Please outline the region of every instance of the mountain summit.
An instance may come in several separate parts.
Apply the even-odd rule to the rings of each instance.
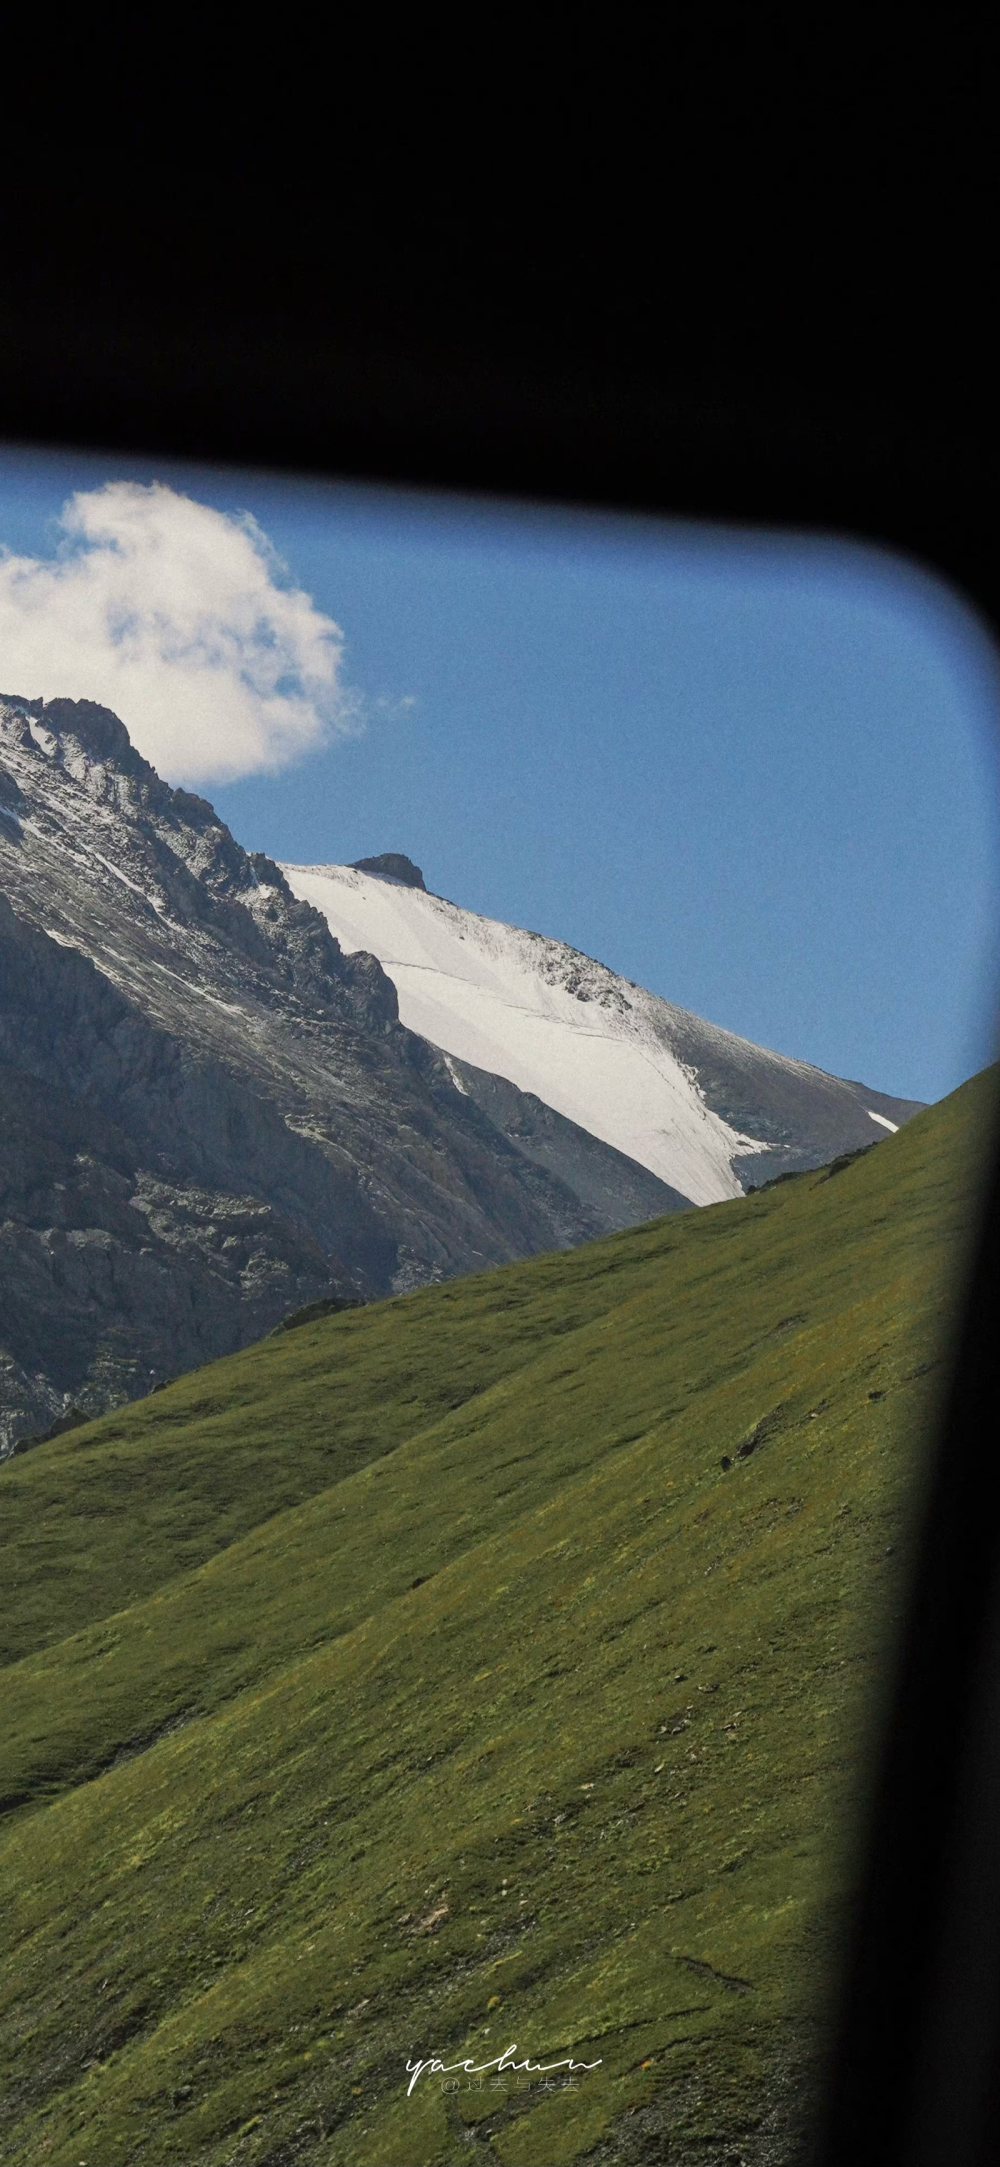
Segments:
[[[369,1299],[595,1237],[859,1147],[916,1110],[718,1032],[558,943],[476,916],[427,893],[418,867],[396,852],[349,867],[288,868],[243,850],[205,799],[163,783],[110,711],[88,701],[9,698],[0,712],[0,1453],[80,1411],[92,1415],[258,1338],[301,1308]]]
[[[407,856],[399,853],[387,853],[355,861],[354,870],[424,891],[425,884],[422,872]]]
[[[132,746],[119,718],[93,702],[0,698],[0,1193],[0,1450],[79,1408],[90,1415],[256,1338],[303,1305],[371,1298],[579,1241],[687,1204],[687,1197],[557,1113],[508,1087],[499,1125],[438,1050],[399,1022],[395,986],[371,951],[344,952],[319,910],[295,896],[277,864],[242,849],[205,799],[165,785]],[[362,875],[385,894],[418,892],[384,877]]]
[[[343,950],[371,950],[395,984],[401,1020],[449,1056],[455,1080],[497,1119],[499,1079],[537,1098],[699,1204],[723,1201],[786,1172],[808,1169],[869,1144],[904,1123],[920,1107],[767,1050],[659,998],[565,944],[462,909],[436,896],[370,876],[387,859],[350,866],[284,866],[292,893],[318,907]]]

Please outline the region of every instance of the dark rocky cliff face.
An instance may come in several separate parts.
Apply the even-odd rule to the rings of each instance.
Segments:
[[[92,1413],[261,1335],[294,1307],[347,1295],[371,1297],[580,1240],[686,1201],[574,1126],[539,1143],[541,1111],[506,1084],[495,1107],[487,1080],[463,1089],[438,1051],[399,1025],[395,989],[373,955],[343,954],[318,911],[295,899],[275,864],[244,852],[204,799],[162,784],[110,712],[87,702],[12,699],[0,703],[0,1450],[49,1425],[70,1403]]]

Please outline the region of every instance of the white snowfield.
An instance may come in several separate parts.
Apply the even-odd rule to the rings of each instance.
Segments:
[[[677,1059],[663,1037],[671,1006],[564,944],[478,915],[409,886],[345,866],[286,866],[281,867],[295,895],[319,908],[345,952],[364,949],[375,954],[397,987],[401,1021],[446,1053],[508,1080],[647,1168],[698,1206],[736,1197],[743,1191],[731,1164],[733,1155],[768,1147],[738,1132],[706,1106],[691,1069]]]

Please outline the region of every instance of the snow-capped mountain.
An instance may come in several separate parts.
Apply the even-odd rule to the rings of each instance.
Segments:
[[[319,912],[293,895],[276,864],[244,852],[205,800],[163,784],[110,712],[90,702],[0,700],[0,1452],[77,1406],[90,1414],[253,1339],[311,1301],[380,1295],[575,1242],[683,1205],[685,1199],[629,1158],[499,1078],[481,1078],[479,1096],[459,1083],[443,1054],[398,1022],[396,990],[372,953],[344,955]]]
[[[283,866],[292,893],[318,907],[345,953],[359,948],[375,954],[396,986],[401,1020],[449,1056],[459,1088],[475,1089],[469,1068],[502,1077],[633,1160],[698,1206],[735,1196],[780,1172],[817,1164],[876,1140],[918,1110],[918,1102],[899,1100],[758,1047],[659,998],[557,940],[483,917],[427,892],[418,868],[395,854],[349,866]]]
[[[663,1213],[737,1194],[742,1185],[855,1148],[916,1109],[760,1050],[684,1014],[560,944],[476,916],[428,894],[405,858],[289,871],[242,849],[205,800],[163,784],[110,712],[87,701],[0,699],[0,1454],[77,1407],[91,1414],[262,1335],[300,1306],[376,1296],[591,1238]]]

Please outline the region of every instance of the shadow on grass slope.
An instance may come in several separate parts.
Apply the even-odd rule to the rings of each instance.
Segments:
[[[424,2167],[477,2158],[522,2167],[605,2161],[781,2160],[790,2157],[818,2046],[849,1880],[867,1726],[886,1673],[899,1568],[918,1496],[929,1410],[975,1213],[983,1135],[994,1106],[993,1076],[979,1079],[849,1165],[598,1243],[303,1326],[8,1463],[0,1474],[5,1534],[0,1992],[5,2057],[0,2159],[67,2167],[191,2161],[210,2167]],[[407,2084],[406,2058],[490,2061],[516,2040],[519,2056],[600,2064],[576,2079]]]

